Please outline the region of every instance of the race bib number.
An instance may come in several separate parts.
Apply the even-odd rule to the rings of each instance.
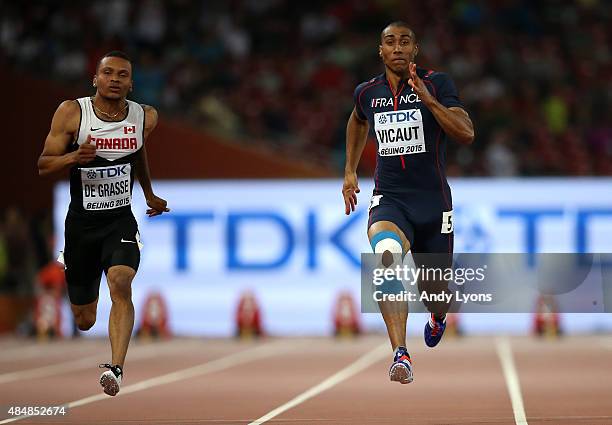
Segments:
[[[378,142],[378,154],[381,156],[393,156],[422,153],[426,152],[425,137],[421,112],[418,108],[409,110],[392,111],[377,113],[374,116],[375,132]]]
[[[103,167],[89,168],[81,168],[81,177],[84,209],[92,211],[107,210],[126,206],[131,204],[131,195],[130,191],[131,175],[131,164],[119,164],[121,165]]]
[[[453,216],[453,210],[451,210],[442,213],[442,220],[441,233],[444,234],[452,233],[454,229]]]

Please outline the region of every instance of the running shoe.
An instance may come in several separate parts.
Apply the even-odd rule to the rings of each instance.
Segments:
[[[389,373],[390,380],[393,381],[399,382],[402,384],[407,384],[413,382],[413,372],[411,360],[408,352],[405,347],[400,346],[396,349],[393,363],[390,368]]]
[[[425,326],[424,331],[424,339],[427,346],[431,347],[435,347],[440,341],[444,333],[446,326],[446,314],[441,321],[436,319],[433,313],[431,313],[428,321]]]
[[[123,373],[121,366],[117,365],[105,364],[100,364],[98,368],[105,368],[110,369],[101,374],[99,381],[105,393],[111,396],[115,396],[119,392]]]

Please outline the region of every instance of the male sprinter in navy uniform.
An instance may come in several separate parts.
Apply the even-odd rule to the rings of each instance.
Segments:
[[[93,81],[93,86],[97,88],[95,96],[63,101],[55,112],[43,151],[38,161],[40,176],[56,174],[69,169],[71,200],[65,224],[65,245],[63,254],[70,301],[75,320],[80,330],[89,330],[95,323],[101,271],[105,271],[112,301],[109,323],[109,333],[113,362],[99,366],[110,369],[101,374],[100,382],[106,394],[113,396],[118,393],[123,375],[123,367],[134,323],[134,309],[131,298],[131,284],[139,265],[140,257],[140,243],[137,223],[131,211],[131,195],[134,175],[137,176],[149,207],[147,214],[152,217],[169,211],[166,201],[154,195],[151,184],[144,141],[157,125],[157,111],[152,107],[138,104],[125,99],[132,88],[132,63],[123,52],[114,51],[107,54],[100,60]]]
[[[410,250],[415,256],[421,253],[447,254],[446,266],[452,264],[453,237],[452,200],[445,173],[446,142],[448,137],[462,144],[471,144],[474,138],[473,124],[458,98],[454,84],[446,74],[417,68],[414,62],[418,52],[418,45],[414,33],[405,22],[393,22],[382,31],[379,53],[385,66],[385,73],[359,85],[354,92],[354,108],[347,124],[346,162],[343,192],[346,215],[355,210],[359,191],[356,170],[366,142],[369,130],[373,130],[378,146],[377,165],[375,173],[375,188],[370,205],[368,235],[374,253],[382,254],[382,263],[386,268],[401,262],[402,256]],[[389,372],[391,380],[405,384],[413,381],[412,365],[406,346],[406,325],[408,310],[406,303],[379,302],[394,352],[394,360]],[[446,325],[444,312],[431,315],[424,332],[426,345],[433,347],[440,341]]]

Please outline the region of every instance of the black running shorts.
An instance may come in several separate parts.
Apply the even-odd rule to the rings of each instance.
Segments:
[[[115,217],[95,218],[67,217],[65,223],[65,237],[64,254],[65,272],[69,297],[72,304],[79,305],[88,304],[97,300],[102,271],[106,273],[110,267],[118,265],[125,265],[137,270],[140,262],[140,255],[138,227],[136,220],[131,213]]]

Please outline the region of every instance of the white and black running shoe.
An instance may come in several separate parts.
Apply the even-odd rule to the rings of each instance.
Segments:
[[[100,364],[98,367],[110,369],[101,374],[99,381],[105,393],[111,396],[115,396],[119,392],[123,373],[122,367],[118,365],[104,364]]]

